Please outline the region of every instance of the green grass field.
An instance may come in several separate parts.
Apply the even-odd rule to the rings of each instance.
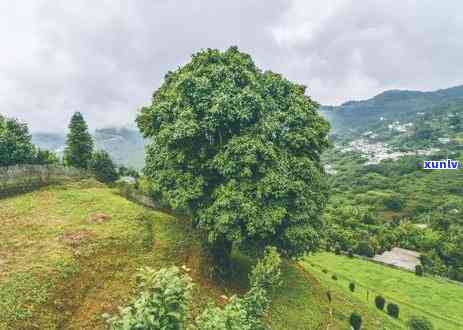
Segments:
[[[318,279],[324,285],[342,294],[361,301],[371,309],[375,309],[374,304],[374,297],[379,293],[383,295],[387,301],[392,301],[398,304],[400,309],[399,321],[392,320],[399,329],[405,327],[405,323],[411,315],[425,316],[431,321],[436,329],[448,330],[455,329],[463,329],[463,286],[445,281],[427,277],[419,277],[412,273],[407,272],[359,259],[327,253],[322,253],[308,256],[300,265]],[[357,284],[355,292],[351,292],[348,287],[351,280]],[[331,279],[333,274],[338,274],[338,280]],[[329,271],[324,274],[323,269]]]
[[[214,282],[208,277],[209,264],[198,238],[186,219],[176,218],[168,214],[146,209],[119,196],[117,192],[93,181],[82,181],[75,183],[48,187],[37,191],[0,200],[0,305],[0,329],[103,329],[107,327],[101,314],[116,312],[118,306],[125,305],[133,293],[134,275],[139,267],[148,266],[159,268],[171,265],[187,265],[195,284],[193,314],[198,313],[210,300],[224,304],[222,296],[244,292],[248,287],[247,275],[253,261],[239,254],[234,254],[232,279],[230,283],[220,284]],[[277,290],[267,320],[272,329],[327,329],[327,325],[331,324],[330,329],[348,329],[347,320],[333,320],[330,316],[326,297],[316,278],[302,270],[295,263],[283,263],[283,286]]]

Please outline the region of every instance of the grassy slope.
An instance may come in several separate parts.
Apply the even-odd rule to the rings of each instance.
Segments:
[[[306,260],[300,264],[318,278],[322,282],[334,288],[339,292],[367,303],[366,288],[370,288],[368,304],[374,306],[373,300],[376,294],[374,291],[381,293],[388,301],[388,297],[400,306],[400,318],[396,328],[404,327],[403,323],[412,315],[420,315],[425,316],[432,321],[436,329],[462,329],[462,327],[444,320],[442,318],[452,319],[463,325],[463,315],[460,310],[463,303],[463,286],[426,277],[418,277],[411,273],[387,267],[359,259],[325,253],[321,253],[306,258]],[[357,283],[357,288],[353,294],[348,289],[349,278]],[[333,273],[340,275],[338,281],[331,280]],[[323,273],[322,269],[328,270],[327,274]]]
[[[180,220],[167,214],[148,210],[124,199],[106,187],[90,181],[77,183],[45,188],[36,192],[0,200],[0,296],[0,329],[98,329],[105,328],[102,313],[114,313],[119,305],[124,305],[132,294],[136,269],[144,265],[159,268],[173,264],[189,266],[196,285],[194,313],[199,311],[210,299],[223,304],[220,296],[243,292],[247,284],[247,273],[252,263],[238,254],[234,258],[233,282],[226,285],[215,284],[202,273],[207,273],[208,265],[198,239],[191,230],[186,220]],[[317,280],[292,264],[284,264],[284,285],[276,293],[268,320],[273,329],[325,329],[329,318],[327,305]],[[347,326],[344,321],[342,326],[333,326],[329,329],[343,329]],[[111,218],[103,220],[102,214]]]

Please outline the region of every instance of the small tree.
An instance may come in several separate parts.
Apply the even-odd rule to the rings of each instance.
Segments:
[[[349,288],[351,292],[354,292],[355,290],[355,283],[354,282],[350,282],[349,284]]]
[[[386,302],[384,298],[385,297],[383,297],[379,295],[375,297],[375,304],[376,306],[379,310],[383,310]]]
[[[94,174],[98,180],[102,182],[109,183],[116,181],[118,177],[118,173],[114,164],[108,153],[104,151],[98,151],[93,154],[92,158],[89,163],[89,168]]]
[[[433,330],[434,328],[431,322],[427,319],[423,317],[412,316],[408,321],[407,324],[408,329],[413,330]]]
[[[423,276],[423,269],[422,265],[419,265],[419,264],[415,266],[415,274],[418,276]]]
[[[387,306],[387,312],[391,317],[398,318],[399,316],[399,306],[396,304],[392,303],[388,303]]]
[[[58,159],[54,153],[47,150],[37,149],[37,151],[35,155],[34,163],[37,164],[43,165],[44,164],[51,164],[58,163]]]
[[[369,257],[373,257],[375,253],[373,248],[369,242],[367,241],[362,241],[357,244],[356,252],[360,255],[361,255]]]
[[[69,126],[69,131],[67,138],[64,154],[64,161],[66,165],[78,168],[87,168],[88,164],[92,157],[93,147],[93,141],[88,129],[87,125],[81,113],[76,111],[72,117]]]
[[[350,317],[350,321],[349,319],[350,324],[354,330],[358,330],[361,328],[362,320],[361,315],[355,312],[353,312]]]

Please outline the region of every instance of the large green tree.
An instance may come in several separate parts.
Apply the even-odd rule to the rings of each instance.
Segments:
[[[93,155],[91,160],[89,162],[89,168],[94,174],[99,181],[107,183],[111,183],[117,180],[118,174],[116,167],[109,154],[105,151],[96,151]]]
[[[66,147],[64,153],[64,161],[66,165],[78,168],[87,168],[92,157],[93,147],[93,141],[88,129],[88,127],[81,113],[76,111],[72,117],[69,126],[69,132],[67,136]]]
[[[34,163],[36,152],[35,146],[31,143],[31,136],[25,123],[22,123],[15,119],[7,118],[0,115],[0,166],[8,166],[27,163]]]
[[[143,107],[137,119],[140,130],[151,142],[147,148],[145,173],[153,183],[153,187],[175,208],[181,208],[189,211],[196,225],[205,232],[219,266],[226,266],[233,243],[259,245],[275,245],[285,256],[296,257],[319,247],[319,232],[322,226],[321,215],[327,199],[327,185],[319,156],[328,147],[327,134],[330,126],[317,112],[318,105],[305,95],[305,87],[291,82],[280,75],[269,71],[263,72],[256,66],[250,56],[241,52],[234,46],[224,52],[208,49],[193,55],[190,63],[166,75],[163,84],[154,92],[151,106]]]

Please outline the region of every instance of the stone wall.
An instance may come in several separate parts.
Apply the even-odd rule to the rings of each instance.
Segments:
[[[51,165],[19,165],[7,167],[0,167],[0,196],[5,196],[17,193],[28,191],[50,184],[56,183],[88,177],[89,174],[76,168],[66,167],[59,165],[53,164]]]

